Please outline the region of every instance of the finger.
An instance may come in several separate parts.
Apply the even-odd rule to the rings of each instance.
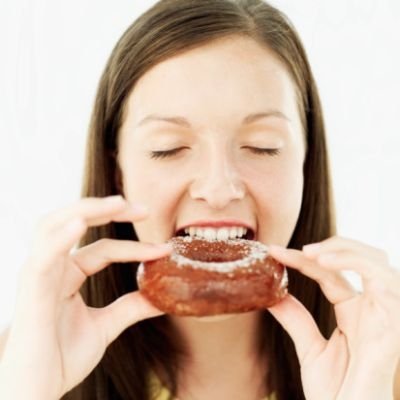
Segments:
[[[37,236],[34,240],[32,252],[30,259],[33,260],[32,267],[36,272],[43,273],[47,272],[51,269],[54,262],[63,256],[67,256],[73,245],[77,243],[89,226],[95,226],[104,224],[113,221],[129,220],[134,221],[146,217],[146,211],[135,206],[131,206],[124,200],[102,198],[97,199],[91,198],[87,198],[82,200],[75,205],[67,209],[60,211],[59,214],[50,216],[43,221],[41,225]],[[71,230],[69,224],[78,225],[79,229],[72,232],[72,236],[68,234]]]
[[[367,287],[377,289],[381,286],[390,287],[394,284],[397,288],[400,283],[397,272],[394,268],[381,264],[377,264],[375,260],[371,260],[367,256],[357,254],[351,250],[332,253],[325,253],[317,257],[318,263],[325,269],[333,271],[340,271],[349,270],[357,272],[362,279],[364,288],[367,289]]]
[[[357,292],[350,283],[340,272],[328,270],[322,267],[314,260],[307,259],[301,251],[293,249],[288,249],[274,245],[269,245],[269,252],[273,258],[287,266],[295,269],[299,271],[303,274],[316,281],[320,285],[321,289],[329,301],[334,305],[347,300],[357,294]]]
[[[24,276],[28,273],[35,273],[39,275],[45,274],[48,270],[53,269],[54,271],[53,264],[62,256],[68,254],[73,245],[77,243],[87,229],[86,223],[81,218],[75,217],[70,220],[61,228],[55,233],[46,235],[42,233],[41,237],[37,240],[32,249],[28,260],[22,269],[21,275]]]
[[[142,320],[165,314],[155,307],[138,291],[136,291],[122,296],[109,305],[103,308],[89,308],[92,315],[104,333],[107,346],[113,341],[128,327]]]
[[[71,246],[79,239],[86,229],[86,225],[79,218],[75,218],[65,225],[64,230],[56,235],[49,236],[48,241],[48,248],[43,248],[42,252],[35,253],[29,258],[28,262],[24,264],[19,273],[18,278],[18,287],[15,308],[16,323],[26,326],[32,323],[39,321],[44,325],[49,315],[52,319],[58,304],[59,296],[64,269],[62,265],[64,261],[63,259],[56,261],[54,255],[68,251]]]
[[[148,215],[148,211],[145,206],[138,204],[132,204],[127,201],[121,196],[110,196],[102,198],[85,198],[81,199],[74,204],[65,208],[49,214],[43,219],[39,225],[40,230],[47,232],[54,231],[63,226],[66,222],[75,217],[80,217],[86,221],[89,226],[96,226],[103,225],[112,221],[118,222],[131,221],[137,221],[142,219]],[[110,219],[111,215],[114,218]]]
[[[91,244],[81,248],[71,254],[71,264],[67,269],[65,289],[67,297],[77,292],[88,276],[93,275],[112,263],[119,262],[146,261],[164,257],[171,253],[173,248],[171,244],[153,244],[127,240],[101,239]]]
[[[303,246],[303,253],[309,258],[314,259],[319,256],[326,253],[332,253],[340,251],[352,251],[357,254],[364,256],[379,263],[383,263],[388,264],[389,262],[387,253],[382,250],[358,241],[341,237],[335,236],[321,242]]]
[[[280,302],[272,307],[268,308],[271,313],[288,333],[293,340],[300,363],[303,364],[308,357],[312,357],[321,352],[326,345],[326,340],[320,332],[312,316],[306,308],[296,298],[289,294]]]

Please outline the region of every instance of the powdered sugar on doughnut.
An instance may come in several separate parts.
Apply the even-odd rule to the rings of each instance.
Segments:
[[[171,253],[170,258],[178,267],[189,266],[196,269],[201,269],[224,273],[229,273],[242,268],[251,268],[256,262],[264,260],[268,255],[268,248],[260,242],[242,239],[230,239],[223,241],[215,239],[201,239],[201,242],[212,242],[216,244],[221,243],[234,247],[241,254],[241,258],[233,261],[217,261],[219,262],[194,260],[183,255],[188,252],[188,244],[193,245],[193,242],[197,240],[200,244],[200,240],[189,236],[173,238],[170,240],[174,247],[174,251]],[[197,250],[194,246],[191,250]]]

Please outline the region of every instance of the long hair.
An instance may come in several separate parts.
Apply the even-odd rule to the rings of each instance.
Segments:
[[[83,197],[102,197],[121,193],[121,177],[115,155],[118,143],[118,133],[124,117],[124,109],[128,97],[138,79],[155,65],[178,54],[218,39],[234,35],[239,35],[251,38],[272,51],[283,62],[295,85],[298,96],[298,105],[306,139],[307,149],[304,164],[304,184],[301,211],[288,247],[300,249],[305,244],[322,240],[335,234],[334,210],[322,110],[316,85],[302,44],[292,24],[283,13],[262,0],[161,0],[136,20],[121,37],[111,54],[100,81],[90,122],[86,153],[86,161],[82,193]],[[102,360],[85,380],[64,396],[64,400],[93,399],[104,400],[108,399],[139,400],[150,399],[147,382],[150,371],[157,365],[162,367],[168,378],[168,384],[172,393],[176,392],[180,349],[178,336],[164,316],[143,321],[128,328],[108,347]],[[272,367],[265,378],[267,387],[275,391],[278,399],[304,399],[300,376],[300,370],[293,343],[289,336],[269,313],[265,312],[263,318],[263,332],[261,350]],[[123,266],[114,264],[87,280],[81,289],[81,293],[88,306],[104,307],[127,292],[137,290],[136,275],[138,262]],[[299,299],[312,314],[322,333],[328,338],[336,324],[333,309],[322,293],[317,283],[293,270],[289,270],[290,292]],[[90,228],[81,241],[80,247],[104,238],[139,240],[131,223],[111,223],[105,226]]]

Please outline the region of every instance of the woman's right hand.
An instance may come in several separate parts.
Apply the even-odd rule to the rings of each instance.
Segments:
[[[40,400],[58,399],[85,379],[100,361],[108,345],[128,327],[141,320],[163,314],[153,306],[137,291],[126,294],[104,308],[93,308],[86,305],[78,291],[87,278],[114,262],[144,261],[161,257],[170,253],[171,249],[167,244],[159,245],[120,240],[102,239],[87,246],[71,251],[89,227],[102,225],[111,222],[134,222],[146,218],[147,212],[130,204],[119,195],[107,198],[87,198],[79,200],[75,205],[52,214],[45,218],[39,226],[30,256],[20,272],[15,310],[6,345],[0,365],[0,398]]]

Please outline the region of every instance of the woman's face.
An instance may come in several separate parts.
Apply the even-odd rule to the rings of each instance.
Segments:
[[[262,242],[287,245],[294,230],[301,206],[303,183],[304,139],[294,85],[285,69],[272,52],[248,38],[235,37],[211,43],[162,62],[147,72],[136,84],[128,99],[124,123],[120,131],[118,160],[121,169],[124,194],[129,201],[144,203],[150,210],[150,217],[133,225],[140,241],[161,243],[176,235],[181,228],[192,227],[192,234],[215,236],[221,238],[243,234],[238,227],[245,227],[254,232],[256,239]],[[263,152],[256,149],[271,149]]]

